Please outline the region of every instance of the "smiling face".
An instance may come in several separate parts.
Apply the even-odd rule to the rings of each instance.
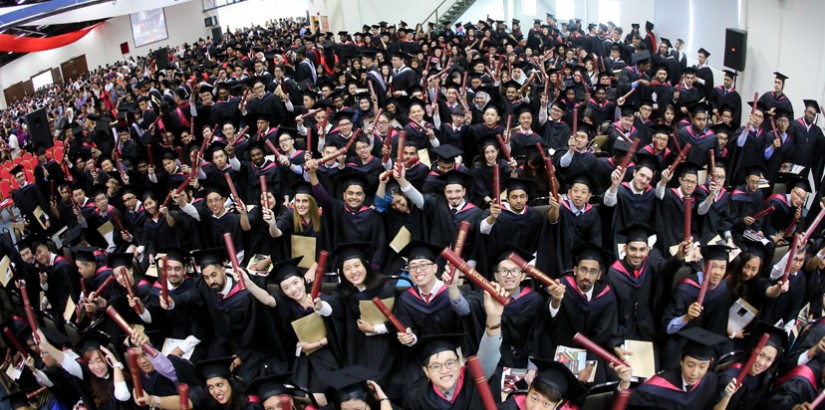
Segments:
[[[106,378],[109,374],[109,367],[105,360],[103,354],[98,350],[93,350],[89,355],[87,363],[88,370],[96,377],[101,378]]]
[[[230,383],[227,379],[220,377],[207,378],[206,385],[209,394],[220,404],[227,404],[231,400],[232,390]]]
[[[516,292],[519,288],[521,283],[525,278],[526,274],[521,270],[517,264],[509,260],[506,259],[498,263],[498,268],[495,274],[495,279],[498,284],[504,288],[504,290],[510,293]]]
[[[214,215],[222,215],[225,210],[225,200],[219,193],[215,192],[211,192],[206,196],[207,206]]]
[[[649,253],[650,248],[646,242],[635,241],[627,243],[626,248],[626,261],[631,268],[636,269],[640,268],[647,257]]]
[[[584,293],[590,291],[596,281],[600,279],[602,272],[600,264],[598,261],[588,259],[580,260],[574,270],[575,272],[576,284],[580,291]]]
[[[444,190],[445,196],[450,206],[455,207],[459,206],[463,200],[466,193],[466,189],[462,185],[458,184],[447,184]]]
[[[757,376],[767,370],[772,366],[776,359],[778,355],[778,350],[773,346],[768,345],[763,347],[758,355],[750,372],[750,376]]]
[[[346,280],[351,284],[357,288],[361,288],[365,282],[367,273],[366,268],[363,262],[360,258],[355,258],[344,261],[342,265],[342,272]]]
[[[351,184],[344,189],[343,196],[344,201],[348,208],[353,210],[358,209],[362,206],[365,198],[365,192],[363,187],[355,184]]]
[[[580,183],[574,183],[568,191],[568,197],[576,208],[581,208],[589,202],[591,195],[590,189],[587,185]]]
[[[425,374],[434,386],[443,392],[449,391],[458,381],[460,375],[461,369],[459,358],[455,351],[445,351],[434,354],[430,357],[423,369]]]
[[[285,295],[291,299],[299,302],[305,300],[307,294],[304,280],[298,276],[293,275],[281,281],[280,285],[281,289]]]
[[[421,288],[430,289],[436,280],[436,272],[438,268],[438,265],[427,259],[413,259],[408,262],[408,270],[415,285]]]
[[[727,260],[710,260],[711,270],[710,274],[708,278],[710,287],[716,287],[723,278],[726,272],[727,266]]]

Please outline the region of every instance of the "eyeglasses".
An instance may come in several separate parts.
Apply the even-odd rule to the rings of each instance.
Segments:
[[[519,275],[523,272],[521,269],[499,269],[497,272],[502,276],[508,276],[515,277]]]
[[[448,369],[449,370],[455,369],[458,365],[458,360],[449,360],[444,363],[435,363],[428,366],[427,366],[431,371],[435,372],[439,372],[444,368]]]
[[[431,266],[435,264],[433,263],[423,263],[423,264],[412,266],[408,266],[408,271],[410,272],[423,271],[430,267]]]

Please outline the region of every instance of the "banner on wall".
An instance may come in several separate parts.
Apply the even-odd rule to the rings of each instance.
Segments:
[[[17,37],[16,35],[4,34],[0,34],[0,52],[14,52],[23,53],[43,51],[62,47],[77,41],[102,24],[98,23],[91,26],[87,27],[68,33],[60,35],[42,38],[25,37]]]

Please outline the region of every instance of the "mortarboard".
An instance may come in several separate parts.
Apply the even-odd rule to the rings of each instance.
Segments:
[[[535,198],[535,183],[532,179],[516,178],[509,178],[504,181],[503,185],[507,190],[508,194],[514,191],[520,190],[526,192],[529,198]]]
[[[297,266],[303,258],[303,256],[299,256],[294,258],[282,260],[274,264],[270,274],[268,277],[273,279],[278,283],[279,283],[288,278],[294,276],[299,276],[303,281],[303,275]]]
[[[467,173],[463,171],[457,170],[451,170],[446,173],[441,174],[438,178],[444,181],[445,185],[457,184],[462,186],[468,189],[472,186],[473,182],[473,177]]]
[[[97,261],[95,253],[100,248],[88,246],[78,246],[73,249],[75,262],[76,261],[91,263],[96,263]]]
[[[207,266],[216,265],[223,267],[227,259],[226,250],[223,248],[213,248],[209,249],[204,249],[193,251],[193,256],[197,264],[201,271]]]
[[[302,180],[298,180],[290,185],[289,189],[290,191],[290,196],[294,198],[294,196],[298,194],[302,194],[313,195],[313,191],[311,183],[307,181]]]
[[[23,173],[24,172],[24,168],[22,164],[19,164],[10,169],[10,173],[13,177],[14,176],[19,173]]]
[[[721,344],[725,341],[725,338],[717,334],[708,331],[699,327],[694,327],[677,333],[681,336],[687,339],[687,343],[683,349],[682,354],[692,357],[698,360],[712,360],[715,356],[714,346]]]
[[[817,114],[821,113],[820,107],[816,100],[812,100],[806,99],[803,102],[806,108],[814,108],[814,109]]]
[[[698,175],[698,170],[700,167],[696,163],[689,161],[685,161],[680,164],[675,171],[675,176],[681,177],[686,174]]]
[[[704,260],[706,261],[713,260],[721,260],[728,261],[728,257],[730,248],[725,245],[706,245],[701,247],[700,251]]]
[[[246,390],[246,394],[252,396],[257,396],[261,403],[263,403],[270,398],[283,394],[292,395],[293,389],[290,387],[285,386],[285,384],[291,375],[291,373],[281,373],[279,374],[269,375],[256,378],[249,385]]]
[[[341,267],[345,261],[353,259],[360,259],[365,261],[368,260],[366,252],[370,251],[371,244],[367,242],[360,242],[356,243],[349,243],[341,244],[336,247],[331,255],[331,259],[335,260],[335,266]]]
[[[703,54],[706,56],[704,57],[709,57],[711,55],[706,49],[702,48],[701,47],[698,51],[698,54]]]
[[[177,246],[170,246],[157,249],[157,253],[161,253],[166,255],[168,259],[174,261],[186,264],[193,254]]]
[[[230,366],[234,359],[233,357],[222,357],[224,358],[219,358],[201,361],[195,364],[195,370],[199,373],[201,380],[206,381],[212,378],[219,378],[230,379],[231,377]]]
[[[491,262],[490,266],[494,268],[499,263],[504,260],[508,258],[508,256],[514,253],[526,261],[531,261],[534,257],[531,253],[517,246],[513,242],[508,242],[495,249],[491,256],[490,261]]]
[[[577,378],[567,366],[551,359],[543,359],[532,357],[529,360],[538,367],[538,372],[534,380],[553,388],[561,393],[562,398],[567,400],[576,405],[581,404],[586,394],[587,389]]]
[[[92,329],[83,333],[75,346],[77,351],[81,354],[87,352],[100,349],[102,346],[104,347],[111,344],[111,338],[105,333],[101,331]]]
[[[646,30],[650,31],[654,29],[654,23],[650,22],[651,21],[646,21],[645,26]]]
[[[780,80],[784,83],[788,78],[787,76],[779,72],[774,72],[775,77]]]
[[[734,79],[737,77],[737,73],[734,71],[725,69],[724,71],[723,69],[724,76]]]
[[[464,335],[459,333],[455,333],[451,334],[433,334],[422,336],[417,343],[419,356],[422,365],[426,365],[430,357],[436,354],[443,352],[452,351],[458,356],[458,351],[463,340]]]
[[[462,151],[450,144],[444,144],[430,150],[437,155],[439,161],[444,162],[454,162],[456,157],[462,154]]]
[[[614,261],[614,255],[609,251],[599,246],[592,243],[584,243],[571,250],[577,265],[581,260],[593,260],[599,262],[601,267],[605,268]]]
[[[627,243],[634,242],[642,242],[647,243],[650,237],[656,234],[656,230],[649,226],[640,222],[636,222],[632,224],[619,231],[619,233],[625,236]]]
[[[778,352],[777,356],[781,355],[784,351],[787,351],[789,342],[788,339],[788,334],[783,330],[763,321],[758,321],[750,332],[751,336],[750,346],[755,346],[764,333],[768,333],[769,336],[767,345],[776,348]],[[778,363],[778,357],[774,361],[774,363]]]
[[[398,254],[403,257],[404,257],[409,261],[420,259],[435,261],[443,249],[441,246],[428,242],[420,240],[413,240]]]
[[[108,264],[110,268],[114,269],[120,267],[125,267],[131,269],[134,258],[134,255],[131,253],[115,252],[110,254],[108,260]]]
[[[647,50],[643,50],[633,54],[631,59],[633,64],[637,64],[650,60],[650,52]]]
[[[591,193],[596,191],[599,189],[599,185],[597,181],[594,176],[590,173],[586,171],[580,171],[569,177],[570,184],[571,188],[573,184],[584,184],[590,189]]]

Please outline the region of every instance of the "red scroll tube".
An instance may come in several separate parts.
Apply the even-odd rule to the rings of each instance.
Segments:
[[[624,410],[626,407],[633,392],[629,389],[625,389],[619,388],[614,394],[614,400],[613,404],[611,408],[613,410]]]
[[[142,382],[140,374],[141,371],[138,365],[137,356],[137,351],[133,348],[128,348],[128,354],[129,370],[131,375],[133,387],[137,398],[143,398],[143,389]]]
[[[493,164],[493,196],[492,200],[499,205],[501,205],[500,197],[501,193],[500,176],[500,169],[499,164]]]
[[[800,212],[796,214],[795,215],[788,227],[785,231],[783,235],[783,237],[788,237],[794,230],[799,220],[799,215],[802,213]]]
[[[384,148],[385,146],[387,152],[383,155],[382,161],[383,163],[387,163],[389,161],[392,142],[391,133],[392,129],[390,128],[385,139],[384,140]]]
[[[502,152],[504,156],[507,160],[508,162],[510,161],[512,157],[510,152],[504,140],[500,134],[497,134],[496,137],[497,141]]]
[[[440,254],[447,262],[456,267],[460,271],[472,282],[478,287],[485,291],[499,303],[505,306],[509,303],[510,299],[499,295],[496,290],[486,278],[470,266],[459,256],[448,247],[446,247]]]
[[[711,272],[712,267],[711,265],[711,261],[707,260],[705,263],[703,277],[703,281],[700,287],[699,293],[697,297],[697,301],[696,302],[700,305],[702,305],[708,289],[710,280],[709,279]]]
[[[453,249],[454,253],[460,256],[464,246],[469,230],[470,226],[469,222],[465,220],[460,222],[459,227],[454,244]],[[456,267],[451,265],[450,270],[450,278],[449,285],[455,280]]]
[[[9,340],[15,348],[17,350],[23,355],[23,357],[27,359],[29,356],[26,350],[22,346],[14,334],[9,327],[4,327],[3,331],[6,335]]]
[[[154,162],[153,155],[152,146],[151,144],[147,144],[147,148],[148,162],[149,166],[154,166]]]
[[[397,149],[396,156],[396,160],[394,165],[397,169],[403,161],[403,152],[406,141],[406,132],[400,130],[398,137]],[[401,171],[399,168],[398,170],[399,174]]]
[[[306,145],[306,151],[310,153],[312,153],[312,127],[308,127],[310,128],[307,128],[307,134],[305,139]]]
[[[131,327],[125,320],[111,305],[106,308],[106,313],[127,335],[131,337],[135,331]],[[141,345],[142,349],[148,354],[154,357],[160,353],[149,343],[144,343],[146,344]]]
[[[811,404],[811,409],[816,409],[824,400],[825,402],[825,391],[824,391],[819,394]]]
[[[40,343],[40,339],[37,333],[38,327],[34,313],[31,306],[29,296],[26,287],[21,280],[21,284],[19,288],[24,304],[25,309],[29,325],[33,334],[34,339],[38,345]]]
[[[238,259],[236,250],[232,238],[231,233],[224,233],[223,237],[227,252],[232,263],[233,269],[237,271],[239,279],[239,288],[244,291],[246,288],[244,277],[240,270],[242,267]]]
[[[263,207],[268,209],[269,208],[268,197],[268,193],[266,177],[265,175],[260,175],[259,177],[259,181],[261,189],[261,194],[263,197],[265,202],[261,204]]]
[[[753,220],[757,220],[775,211],[775,207],[773,206],[769,206],[769,207],[752,216]]]
[[[94,300],[102,294],[102,293],[111,282],[115,280],[115,275],[111,274],[113,275],[108,276],[100,286],[89,296],[89,300]]]
[[[767,343],[769,338],[769,333],[763,333],[756,346],[752,352],[748,360],[744,366],[740,370],[736,378],[736,384],[740,385],[752,368],[758,356]]]
[[[681,151],[674,162],[667,168],[668,172],[672,175],[675,169],[684,161],[687,154],[690,150],[692,146],[690,143],[687,143]]]
[[[825,216],[825,209],[820,211],[815,219],[804,233],[802,241],[803,243],[807,241],[810,237],[816,228]]]
[[[582,334],[577,332],[574,336],[573,340],[578,343],[582,346],[587,350],[595,354],[610,364],[616,365],[619,364],[627,366],[629,365],[625,362],[620,360],[614,355],[603,348]]]
[[[509,260],[518,265],[520,269],[529,275],[543,284],[547,286],[554,286],[558,284],[550,277],[546,274],[530,264],[513,251],[507,258]]]
[[[488,382],[484,373],[480,362],[477,356],[474,355],[467,358],[467,365],[472,375],[480,396],[481,396],[484,408],[484,410],[496,410],[497,406],[495,402]]]
[[[188,384],[182,383],[178,385],[179,407],[180,410],[189,410],[189,388]]]
[[[322,157],[318,159],[318,163],[321,164],[325,163],[328,161],[335,159],[341,155],[345,155],[347,151],[346,148],[340,148],[340,149],[332,153]]]
[[[120,275],[123,275],[123,283],[129,297],[135,298],[134,290],[132,288],[131,284],[128,279],[125,272],[125,268],[121,267],[120,270]],[[136,303],[133,309],[137,315],[141,315],[141,307]]]
[[[693,198],[689,196],[686,196],[683,203],[684,207],[684,224],[683,228],[684,238],[685,241],[689,241],[691,237],[692,227],[692,212]]]
[[[418,156],[414,156],[405,161],[404,163],[404,167],[405,169],[410,167],[415,164],[419,160]],[[392,170],[387,170],[383,172],[382,173],[379,179],[382,180],[386,178],[389,178],[392,174]]]
[[[238,193],[230,175],[228,173],[223,175],[231,192],[233,196],[235,201],[239,201],[240,199]]]
[[[180,194],[185,188],[191,182],[192,176],[187,176],[183,182],[174,190],[174,194],[169,194],[166,198],[161,206],[162,207],[166,207],[173,196],[174,195]]]
[[[548,181],[550,185],[551,189],[551,193],[554,198],[558,198],[558,186],[553,165],[552,163],[552,159],[547,156],[544,149],[540,143],[536,143],[536,147],[545,165]]]
[[[403,325],[399,320],[390,310],[383,302],[378,296],[372,298],[372,301],[375,305],[386,317],[391,323],[396,330],[400,333],[406,333],[406,329]]]
[[[321,251],[318,259],[315,274],[315,278],[313,284],[310,295],[313,301],[319,296],[323,279],[324,276],[329,255],[329,252],[325,251]]]
[[[158,273],[159,280],[161,288],[160,287],[161,298],[165,303],[169,304],[169,294],[167,273],[168,263],[168,257],[164,255],[161,259],[160,269]]]
[[[640,139],[635,139],[630,148],[622,160],[620,165],[623,171],[626,171],[627,167],[634,155],[640,143]]]
[[[798,236],[794,234],[794,236],[791,240],[790,248],[788,254],[788,258],[785,266],[783,272],[782,281],[783,283],[788,281],[791,268],[792,268],[793,261],[797,252],[799,240]]]
[[[120,233],[126,232],[126,231],[121,221],[116,212],[112,212],[111,214],[114,221]]]

